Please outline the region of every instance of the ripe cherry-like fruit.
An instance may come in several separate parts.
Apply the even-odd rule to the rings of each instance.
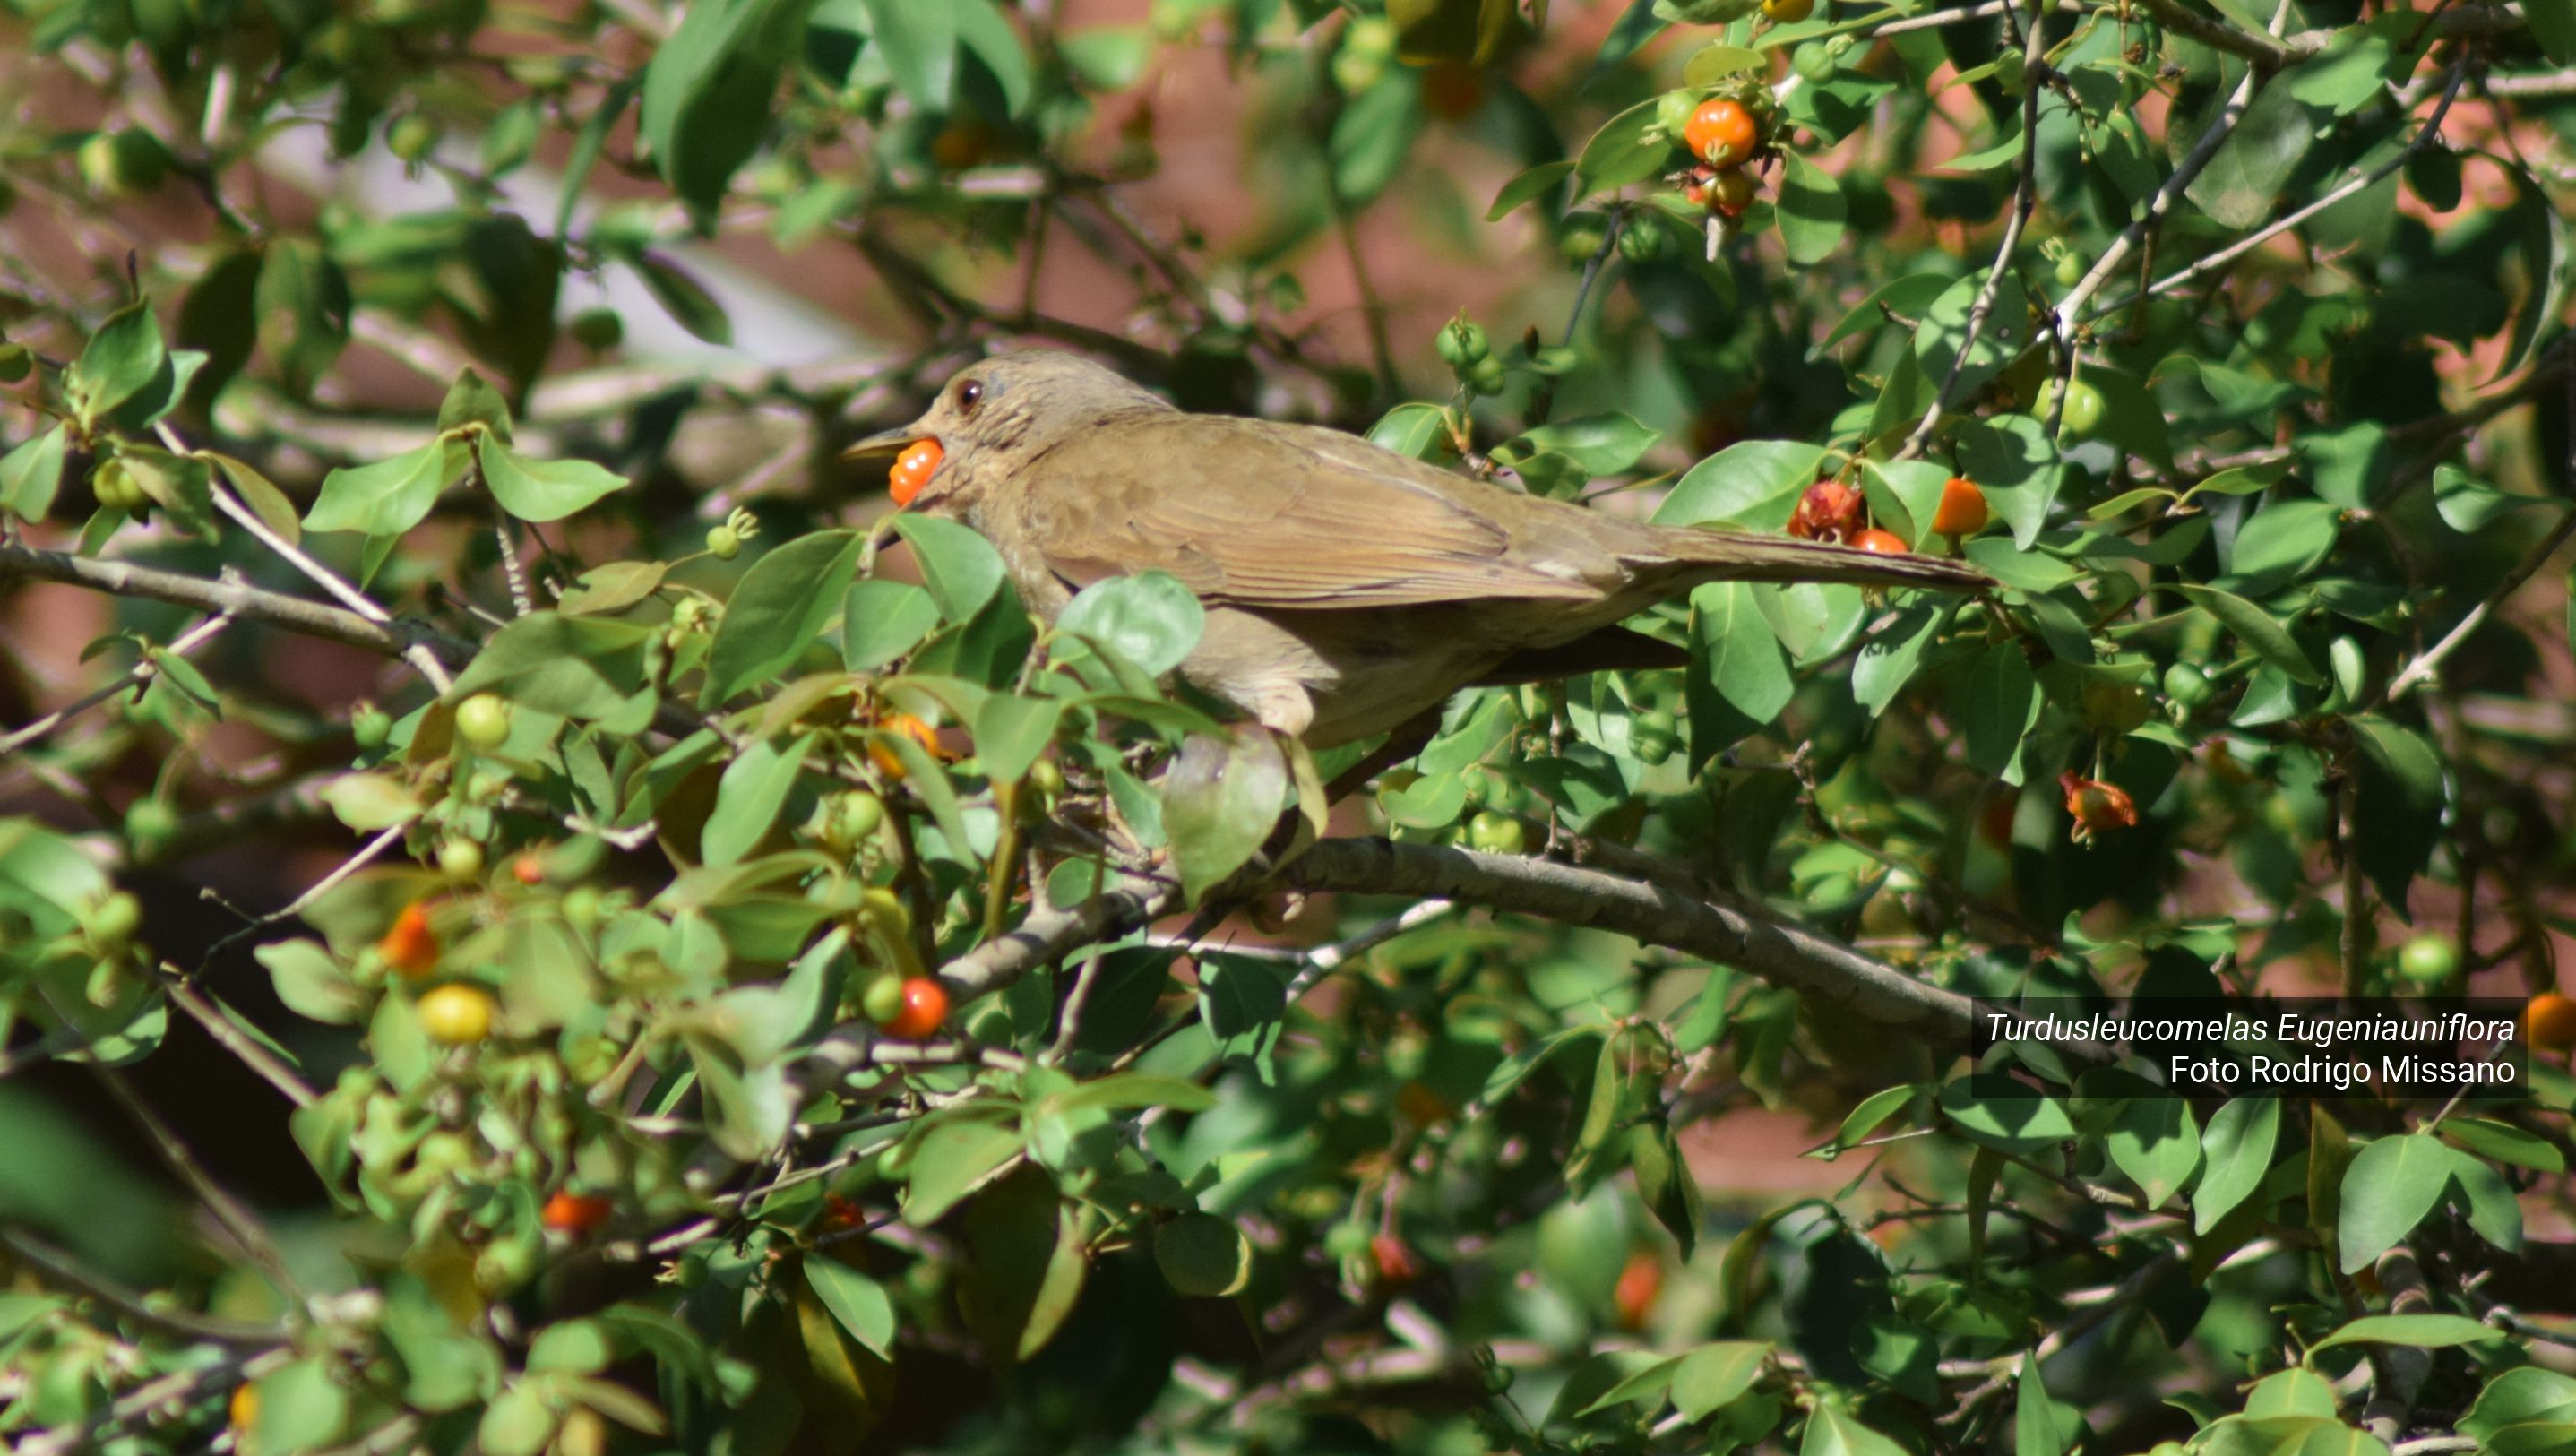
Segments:
[[[511,723],[510,704],[494,694],[480,693],[470,696],[457,706],[455,717],[455,732],[471,746],[487,750],[497,748],[508,739]]]
[[[935,760],[942,755],[935,730],[917,716],[899,712],[887,715],[877,726],[888,733],[911,739]],[[888,744],[880,740],[871,740],[868,749],[871,759],[887,780],[899,782],[906,778],[909,772],[902,757]]]
[[[1684,130],[1685,141],[1692,154],[1720,170],[1738,166],[1752,156],[1759,142],[1759,130],[1753,115],[1738,101],[1714,97],[1697,106]]]
[[[1863,551],[1881,554],[1907,554],[1909,549],[1902,538],[1887,530],[1874,528],[1861,532],[1848,543]]]
[[[1954,476],[1945,482],[1932,524],[1935,533],[1947,536],[1973,535],[1984,528],[1989,519],[1989,507],[1982,489],[1966,478]]]
[[[2133,799],[2125,790],[2108,782],[2087,778],[2069,770],[2062,773],[2059,780],[2067,812],[2075,821],[2073,835],[2080,843],[2098,832],[2135,826],[2139,817]]]
[[[1380,1233],[1371,1237],[1369,1245],[1371,1256],[1381,1279],[1392,1285],[1408,1284],[1419,1278],[1423,1270],[1421,1260],[1401,1238],[1389,1233]]]
[[[926,485],[944,457],[943,447],[936,438],[923,438],[904,448],[888,475],[890,495],[898,507],[908,507]]]
[[[2563,1050],[2576,1047],[2576,1000],[2555,992],[2546,992],[2531,998],[2526,1009],[2528,1039],[2534,1047]]]
[[[1622,1269],[1614,1288],[1613,1302],[1621,1327],[1633,1331],[1642,1328],[1651,1314],[1660,1293],[1664,1278],[1663,1262],[1652,1248],[1641,1248],[1633,1252]]]
[[[1808,18],[1813,12],[1816,0],[1761,0],[1760,7],[1766,17],[1776,24],[1793,24]]]
[[[429,924],[425,900],[405,906],[377,944],[378,952],[387,965],[402,975],[416,977],[424,975],[436,967],[439,956],[439,943]]]
[[[449,983],[432,988],[421,995],[417,1007],[424,1031],[435,1040],[451,1045],[466,1045],[481,1041],[490,1033],[495,1012],[494,997],[480,987],[461,983]]]
[[[912,977],[902,982],[900,1007],[894,1017],[882,1024],[882,1030],[889,1036],[903,1040],[925,1040],[938,1032],[948,1013],[950,999],[941,984],[932,977]]]
[[[1817,482],[1805,491],[1786,528],[1788,534],[1796,538],[1842,541],[1858,529],[1862,521],[1864,498],[1860,490],[1836,480],[1826,479]]]
[[[541,1221],[547,1229],[577,1234],[588,1232],[606,1221],[613,1211],[613,1202],[608,1197],[576,1194],[566,1191],[556,1191],[541,1209]]]

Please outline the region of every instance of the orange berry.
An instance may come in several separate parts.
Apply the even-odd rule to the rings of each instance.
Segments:
[[[880,1027],[886,1034],[896,1039],[914,1041],[925,1040],[938,1032],[949,1011],[949,998],[943,986],[935,979],[927,976],[907,978],[903,983],[900,1006],[895,1015]]]
[[[1649,1317],[1660,1293],[1664,1277],[1663,1262],[1651,1248],[1641,1248],[1632,1253],[1622,1270],[1614,1287],[1613,1302],[1622,1328],[1633,1331],[1641,1329]]]
[[[1973,535],[1987,524],[1990,513],[1983,490],[1967,478],[1953,476],[1945,482],[1932,524],[1934,532],[1947,536]]]
[[[513,858],[510,867],[511,876],[520,884],[533,887],[543,882],[545,875],[542,859],[532,853],[523,853]]]
[[[1391,1285],[1406,1285],[1419,1278],[1423,1271],[1421,1260],[1400,1237],[1387,1233],[1381,1233],[1372,1237],[1369,1245],[1372,1259],[1382,1280]]]
[[[2526,1009],[2528,1039],[2534,1047],[2563,1050],[2576,1047],[2576,1000],[2555,992],[2546,992],[2531,998]]]
[[[926,485],[944,457],[943,447],[936,438],[924,438],[907,447],[898,457],[889,474],[889,491],[897,507],[908,507]]]
[[[911,739],[935,759],[943,757],[935,730],[917,716],[899,712],[888,715],[877,726],[885,732]],[[893,781],[901,781],[909,774],[903,760],[889,744],[872,740],[868,747],[869,755],[881,773]]]
[[[1874,528],[1861,532],[1848,543],[1860,550],[1880,554],[1908,554],[1909,549],[1902,538],[1887,530]]]
[[[1719,170],[1738,166],[1752,156],[1759,139],[1755,118],[1740,102],[1715,97],[1700,104],[1685,126],[1684,139],[1692,154]]]
[[[2138,812],[2131,796],[2116,785],[2082,776],[2070,770],[2062,772],[2059,780],[2067,812],[2076,820],[2072,836],[2080,843],[2099,832],[2135,826],[2138,821]]]
[[[259,1397],[255,1385],[246,1382],[235,1387],[228,1402],[228,1416],[230,1424],[236,1432],[245,1432],[256,1422],[259,1406]]]
[[[606,1221],[614,1209],[610,1198],[559,1191],[549,1197],[541,1212],[541,1221],[547,1229],[577,1234],[588,1232]]]
[[[439,943],[428,922],[427,901],[415,901],[404,908],[378,942],[377,949],[387,965],[405,976],[420,977],[434,969],[439,959]]]

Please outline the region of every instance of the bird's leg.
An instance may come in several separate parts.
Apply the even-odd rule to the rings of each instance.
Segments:
[[[1419,754],[1437,732],[1441,719],[1440,707],[1435,705],[1397,726],[1380,746],[1338,775],[1326,786],[1325,798],[1328,805],[1337,802],[1362,788],[1380,773]]]

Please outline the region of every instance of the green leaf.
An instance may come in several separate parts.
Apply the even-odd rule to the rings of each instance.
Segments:
[[[854,1341],[883,1359],[892,1359],[897,1319],[891,1298],[880,1284],[846,1265],[818,1254],[810,1254],[802,1261],[806,1280],[819,1300]]]
[[[1819,358],[1834,345],[1857,334],[1891,325],[1890,312],[1918,318],[1953,284],[1952,276],[1939,273],[1916,273],[1881,284],[1862,299],[1808,353],[1810,359]]]
[[[2409,1235],[2441,1199],[2451,1173],[2451,1151],[2429,1135],[2411,1134],[2381,1138],[2365,1146],[2353,1159],[2342,1180],[2337,1233],[2340,1252],[2338,1267],[2347,1274],[2360,1270]]]
[[[2222,589],[2190,583],[2175,583],[2173,588],[2207,611],[2259,657],[2300,684],[2323,687],[2325,679],[2279,621],[2252,602]]]
[[[2027,734],[2038,721],[2042,701],[2034,674],[2018,642],[1991,643],[1979,653],[1965,678],[1963,711],[1967,760],[1971,767],[2015,785],[2023,781],[2022,749]]]
[[[771,106],[783,68],[793,54],[809,7],[805,0],[701,0],[687,8],[678,27],[656,51],[644,72],[639,130],[659,171],[675,192],[700,218],[712,218],[735,171],[757,151],[771,125]],[[946,17],[947,5],[903,6]]]
[[[362,833],[372,833],[410,822],[420,815],[422,807],[407,785],[394,775],[383,773],[355,773],[339,776],[322,790],[320,797],[345,826]]]
[[[1577,163],[1561,159],[1532,166],[1515,175],[1500,190],[1484,218],[1489,223],[1495,222],[1529,202],[1545,196],[1560,187],[1566,177],[1574,173]]]
[[[1691,594],[1690,649],[1696,669],[1686,680],[1691,765],[1695,769],[1741,737],[1778,717],[1796,690],[1774,630],[1759,609],[1752,585],[1741,582],[1718,582],[1699,587]]]
[[[253,952],[255,957],[269,972],[278,997],[292,1012],[313,1021],[336,1025],[352,1024],[363,1019],[372,1001],[322,945],[306,938],[260,945]]]
[[[1414,402],[1397,405],[1370,428],[1366,437],[1370,442],[1419,460],[1432,460],[1448,439],[1443,413],[1438,406]]]
[[[2514,510],[2531,506],[2560,504],[2542,496],[2510,494],[2478,480],[2454,466],[2445,463],[2435,468],[2433,490],[2436,509],[2447,525],[2464,534],[2474,534]]]
[[[790,542],[758,559],[737,583],[714,635],[707,658],[705,703],[722,704],[746,689],[766,682],[788,666],[819,636],[840,606],[865,542],[856,531],[821,531]]]
[[[773,739],[746,746],[721,773],[716,799],[701,836],[701,860],[709,866],[733,865],[756,848],[772,829],[815,742],[815,735],[805,734],[781,748]]]
[[[2576,64],[2576,0],[2525,0],[2524,13],[2533,37],[2550,60],[2561,66]]]
[[[1575,170],[1587,193],[1609,190],[1642,181],[1662,170],[1675,149],[1671,140],[1656,129],[1657,99],[1648,99],[1613,116],[1590,136],[1576,159]]]
[[[1525,453],[1555,452],[1570,458],[1588,474],[1597,477],[1627,472],[1661,438],[1661,432],[1622,412],[1613,411],[1536,427],[1516,438],[1515,448],[1526,447]]]
[[[1286,803],[1289,772],[1276,740],[1264,730],[1247,727],[1220,738],[1196,734],[1186,740],[1162,782],[1163,823],[1186,894],[1194,903],[1244,865],[1271,834]]]
[[[2473,1230],[2490,1244],[2509,1254],[2520,1254],[2524,1246],[2524,1222],[2518,1194],[2501,1173],[2477,1157],[2455,1148],[2448,1148],[2452,1163],[2452,1186]]]
[[[1343,207],[1360,208],[1376,198],[1398,176],[1422,125],[1420,76],[1409,68],[1393,67],[1386,70],[1377,83],[1344,106],[1327,136],[1326,151],[1333,191]]]
[[[1838,1401],[1826,1398],[1818,1402],[1808,1419],[1799,1449],[1799,1456],[1906,1456],[1905,1448],[1887,1436],[1864,1424]]]
[[[2485,1118],[2456,1116],[2444,1119],[2437,1130],[2471,1152],[2492,1160],[2551,1174],[2565,1172],[2567,1164],[2562,1150],[2547,1138],[2514,1125]]]
[[[1673,1372],[1670,1388],[1676,1409],[1688,1420],[1697,1421],[1740,1398],[1762,1374],[1772,1349],[1769,1341],[1720,1341],[1702,1345],[1685,1355]]]
[[[2105,1137],[2105,1147],[2114,1164],[2138,1186],[2148,1209],[2160,1208],[2180,1190],[2199,1168],[2202,1156],[2198,1130],[2188,1102],[2179,1096],[2142,1096],[2127,1099]]]
[[[1794,441],[1760,440],[1741,442],[1697,464],[1680,479],[1651,516],[1654,523],[1668,525],[1723,523],[1776,533],[1785,527],[1804,492],[1817,480],[1824,453],[1820,447]]]
[[[987,698],[975,717],[973,735],[977,753],[987,773],[997,781],[1018,782],[1044,753],[1053,736],[1064,707],[1062,699],[1025,697],[997,692]]]
[[[2467,1412],[2458,1419],[2459,1431],[2474,1437],[2490,1449],[2502,1449],[2499,1438],[2513,1427],[2555,1425],[2566,1429],[2570,1437],[2576,1437],[2576,1377],[2535,1365],[2527,1365],[2502,1371],[2484,1386]],[[2563,1443],[2555,1448],[2533,1446],[2534,1453],[2547,1449],[2565,1450]]]
[[[2057,448],[2040,422],[2025,415],[2006,415],[1968,421],[1961,425],[1954,436],[1959,471],[1981,487],[1995,516],[2009,527],[2015,548],[2028,552],[2048,517],[2063,479]]]
[[[567,155],[558,184],[561,193],[552,231],[559,237],[568,237],[574,216],[588,192],[587,182],[605,145],[643,82],[641,77],[631,75],[614,82],[586,118]]]
[[[1019,38],[993,0],[952,0],[958,37],[966,52],[983,64],[1002,92],[1007,116],[1017,117],[1025,111],[1032,89],[1032,78],[1027,54]]]
[[[376,538],[400,536],[426,517],[442,491],[457,478],[462,456],[451,456],[446,439],[435,439],[415,450],[364,466],[335,468],[325,478],[304,523],[309,531],[354,531]]]
[[[2027,297],[2017,275],[2006,274],[1973,350],[1964,352],[1968,317],[1988,275],[1983,269],[1955,281],[1925,309],[1914,340],[1919,364],[1936,385],[1948,379],[1955,364],[1960,369],[1948,398],[1955,404],[1973,399],[1976,392],[2019,352],[2029,336]]]
[[[2244,1097],[2231,1100],[2212,1115],[2201,1137],[2204,1173],[2192,1197],[2194,1232],[2204,1235],[2260,1186],[2270,1169],[2280,1124],[2279,1099],[2267,1097]]]
[[[968,1119],[939,1123],[921,1137],[907,1166],[908,1187],[903,1206],[903,1221],[917,1228],[935,1223],[979,1182],[1023,1149],[1022,1136],[1011,1127],[988,1120]]]
[[[2305,576],[2333,550],[2340,527],[2340,514],[2335,506],[2320,500],[2288,500],[2264,507],[2241,525],[2228,556],[2228,570],[2242,588],[2259,594]]]
[[[0,508],[27,521],[44,521],[57,494],[64,468],[67,427],[58,425],[21,443],[0,460]]]
[[[2063,1456],[2071,1442],[2072,1433],[2063,1426],[2058,1408],[2046,1391],[2035,1355],[2026,1351],[2017,1377],[2014,1456]]]
[[[2314,140],[2315,126],[2309,111],[2285,85],[2260,87],[2235,127],[2202,172],[2187,187],[2184,194],[2220,225],[2233,231],[2253,228],[2267,219],[2278,195]],[[2224,87],[2216,93],[2216,104],[2224,104]]]
[[[1848,208],[1838,180],[1796,151],[1786,153],[1775,208],[1788,259],[1794,266],[1810,266],[1832,256],[1842,243]]]
[[[1851,680],[1855,700],[1873,716],[1880,715],[1908,683],[1955,608],[1950,602],[1917,601],[1904,606],[1891,622],[1864,644],[1854,661]]]
[[[874,578],[853,580],[844,598],[842,628],[844,666],[856,673],[884,666],[913,649],[940,623],[938,606],[925,590],[910,583]]]
[[[2309,1355],[2342,1345],[2358,1343],[2396,1344],[2418,1348],[2444,1348],[2509,1338],[2508,1332],[2464,1316],[2439,1314],[2365,1316],[2351,1320],[2309,1348]]]
[[[349,1392],[333,1377],[334,1360],[315,1355],[277,1369],[256,1381],[257,1410],[247,1435],[256,1450],[283,1452],[318,1450],[334,1444],[346,1433],[350,1404]]]
[[[984,1346],[987,1358],[1001,1367],[1034,1355],[1054,1337],[1080,1294],[1086,1275],[1081,1222],[1074,1207],[1059,1196],[1051,1178],[1040,1168],[1023,1165],[977,1197],[963,1219],[967,1255],[958,1296],[959,1307]]]
[[[280,372],[282,386],[294,397],[306,397],[338,360],[349,339],[353,304],[349,283],[339,264],[315,241],[287,236],[270,242],[263,251],[252,298],[259,352]]]
[[[551,522],[578,512],[607,494],[628,485],[627,479],[594,463],[577,459],[538,461],[522,458],[498,437],[486,433],[479,443],[485,483],[508,514],[531,523]]]
[[[1652,1360],[1629,1373],[1574,1414],[1579,1418],[1650,1397],[1659,1397],[1671,1386],[1682,1357],[1675,1356]]]
[[[169,368],[169,357],[163,335],[146,299],[138,298],[112,314],[88,341],[79,357],[70,365],[64,376],[64,403],[84,428],[91,427],[136,395],[152,387]]]
[[[279,488],[264,475],[245,462],[214,452],[202,452],[204,458],[222,473],[242,500],[267,527],[292,545],[300,543],[301,528],[294,505]]]
[[[897,518],[896,529],[913,549],[927,587],[946,621],[963,622],[973,617],[999,590],[1007,572],[1000,556],[983,537],[965,525],[937,517],[906,514]]]
[[[2440,836],[2447,798],[2442,760],[2427,740],[2418,732],[2373,714],[2359,714],[2347,720],[2363,752],[2357,767],[2361,792],[2356,807],[2357,853],[2379,893],[2403,914],[2412,877],[2423,871]]]
[[[884,58],[897,86],[913,104],[935,113],[949,110],[954,80],[958,30],[954,12],[948,4],[924,4],[917,0],[859,0],[871,19],[872,43]]]
[[[1198,644],[1205,625],[1205,610],[1189,588],[1167,572],[1150,571],[1133,576],[1113,577],[1087,586],[1067,604],[1056,620],[1056,631],[1073,635],[1110,652],[1148,676],[1158,678],[1176,668]]]
[[[568,718],[622,724],[633,718],[636,732],[650,721],[654,699],[645,684],[646,654],[660,635],[658,628],[613,619],[568,617],[552,612],[539,612],[515,619],[495,633],[458,679],[453,695],[456,700],[479,691],[498,691],[517,705]]]
[[[631,261],[633,268],[657,301],[686,332],[703,341],[720,346],[732,346],[733,337],[730,320],[721,305],[695,276],[658,252],[646,251]]]
[[[1871,462],[1867,464],[1862,475],[1864,492],[1881,527],[1901,537],[1909,547],[1919,548],[1930,535],[1932,520],[1951,472],[1939,465],[1921,461]]]

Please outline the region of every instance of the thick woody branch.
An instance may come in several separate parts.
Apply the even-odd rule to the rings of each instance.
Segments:
[[[427,629],[398,621],[377,623],[345,608],[250,585],[231,577],[215,580],[121,561],[97,559],[0,543],[0,581],[19,578],[59,582],[117,595],[163,601],[245,621],[264,623],[397,658],[423,647],[455,663],[471,656],[470,647]]]
[[[1356,837],[1320,842],[1287,868],[1282,878],[1305,889],[1437,898],[1527,914],[1566,924],[1602,928],[1742,970],[1939,1046],[1962,1046],[1971,1039],[1977,1007],[1968,997],[1920,982],[1817,932],[1583,867],[1542,860]]]

